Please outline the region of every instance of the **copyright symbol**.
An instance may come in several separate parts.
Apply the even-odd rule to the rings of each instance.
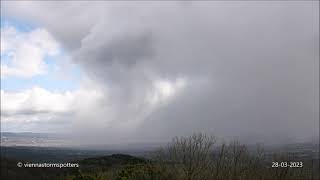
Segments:
[[[22,162],[18,162],[17,165],[18,167],[22,167],[23,163],[22,165]]]

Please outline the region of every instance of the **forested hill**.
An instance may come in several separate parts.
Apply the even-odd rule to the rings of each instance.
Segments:
[[[33,168],[17,167],[18,160],[14,159],[10,159],[2,157],[1,160],[1,180],[9,179],[18,180],[24,179],[29,180],[58,179],[69,179],[67,178],[77,179],[81,176],[85,176],[85,179],[90,178],[88,177],[97,173],[111,171],[116,171],[116,169],[121,169],[126,166],[141,164],[146,164],[147,161],[145,159],[123,154],[112,154],[114,155],[88,158],[71,162],[69,163],[75,163],[79,164],[79,168]],[[21,161],[23,164],[29,161]],[[88,174],[87,176],[84,174]]]

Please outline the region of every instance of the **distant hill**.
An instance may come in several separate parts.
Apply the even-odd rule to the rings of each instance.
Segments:
[[[99,157],[89,158],[77,161],[75,162],[79,162],[82,165],[90,165],[106,166],[108,167],[121,165],[128,164],[133,164],[144,163],[147,161],[144,159],[140,158],[124,154],[113,154],[109,156],[105,156]]]
[[[61,135],[53,133],[41,133],[25,132],[1,132],[1,137],[25,137],[42,138],[54,138],[61,137]]]
[[[17,163],[21,160],[5,158],[1,157],[1,179],[4,180],[22,180],[20,179],[28,180],[57,179],[68,176],[78,177],[80,173],[93,173],[98,172],[107,171],[111,169],[120,169],[125,167],[129,165],[144,164],[148,161],[147,160],[140,158],[128,155],[122,154],[113,154],[109,156],[103,156],[78,160],[71,162],[72,163],[78,163],[80,167],[78,168],[28,168],[20,167],[22,168],[17,167]],[[26,163],[26,161],[22,161],[22,163]]]
[[[41,133],[23,132],[19,133],[11,132],[1,132],[1,146],[28,146],[49,147],[61,147],[67,145],[68,143],[63,137],[62,135],[50,133]]]
[[[11,159],[17,159],[22,161],[41,162],[67,162],[88,158],[93,157],[110,155],[116,153],[115,151],[103,150],[82,150],[69,148],[49,147],[32,147],[34,146],[29,147],[25,146],[17,147],[12,146],[14,147],[1,147],[1,157],[5,157]]]

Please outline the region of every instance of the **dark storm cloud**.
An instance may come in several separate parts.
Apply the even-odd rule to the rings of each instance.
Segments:
[[[107,63],[106,66],[109,66],[116,61],[120,61],[127,66],[131,66],[137,63],[137,61],[144,59],[152,54],[152,49],[151,37],[144,34],[143,36],[139,37],[121,37],[121,39],[117,39],[112,42],[103,45],[97,49],[92,49],[85,52],[81,52],[86,55],[91,54],[90,58],[98,64],[103,63]],[[74,59],[82,59],[81,53],[80,55]],[[86,62],[86,59],[82,60]]]
[[[74,126],[93,132],[91,136],[101,135],[101,139],[128,141],[137,141],[166,140],[172,136],[189,134],[195,131],[203,131],[221,136],[239,136],[244,137],[259,136],[276,141],[281,137],[305,138],[317,135],[319,105],[318,100],[319,84],[319,52],[318,47],[319,31],[318,2],[197,2],[186,4],[170,2],[148,2],[126,3],[104,2],[83,4],[69,3],[62,5],[46,3],[30,3],[30,7],[37,8],[27,19],[36,21],[45,26],[70,49],[74,61],[82,66],[95,83],[105,87],[105,91],[110,97],[105,100],[101,109],[91,109],[95,116],[84,125]],[[186,86],[174,95],[166,104],[150,108],[150,104],[145,101],[146,94],[153,91],[154,82],[159,79],[174,82],[179,78],[185,78]],[[8,14],[22,16],[33,8],[21,8],[19,4],[7,3]],[[36,11],[46,11],[47,16],[41,17],[36,15]],[[20,7],[20,12],[9,11],[11,7]],[[60,18],[66,18],[66,21],[59,21]]]
[[[141,35],[133,36],[124,34],[122,37],[117,37],[110,42],[106,42],[98,47],[94,46],[81,49],[82,50],[73,57],[77,63],[84,64],[88,71],[94,74],[96,78],[104,80],[117,81],[115,82],[121,81],[121,77],[123,77],[118,75],[119,69],[114,69],[113,65],[118,66],[118,68],[129,69],[134,68],[142,61],[150,60],[152,56],[152,38],[151,34],[145,33]],[[113,72],[117,70],[118,72]]]

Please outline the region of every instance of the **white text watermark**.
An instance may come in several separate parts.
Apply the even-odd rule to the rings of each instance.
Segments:
[[[27,162],[27,163],[18,162],[17,165],[18,167],[33,168],[78,168],[79,166],[79,164],[77,163],[31,163]]]

